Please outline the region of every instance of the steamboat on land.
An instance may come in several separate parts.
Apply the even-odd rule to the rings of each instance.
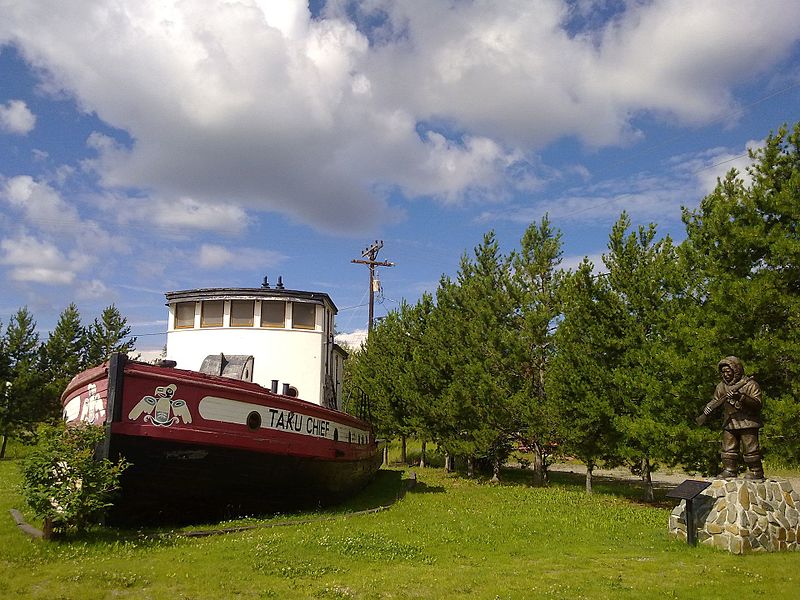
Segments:
[[[186,522],[290,510],[337,503],[366,485],[380,465],[380,453],[363,404],[358,417],[342,411],[342,375],[346,352],[334,342],[334,320],[337,310],[328,294],[285,289],[280,279],[274,288],[265,280],[261,288],[210,288],[166,292],[168,315],[166,359],[151,365],[114,353],[106,363],[75,376],[62,396],[64,418],[68,423],[89,422],[106,427],[105,443],[97,454],[113,459],[122,455],[132,465],[123,473],[120,495],[106,518],[113,523]]]

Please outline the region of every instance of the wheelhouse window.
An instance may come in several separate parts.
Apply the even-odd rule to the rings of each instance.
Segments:
[[[292,310],[292,327],[298,329],[314,329],[316,321],[316,304],[300,303],[294,302]]]
[[[285,302],[281,301],[268,301],[262,301],[261,320],[261,327],[280,328],[285,327]]]
[[[254,315],[255,302],[248,300],[231,300],[230,327],[253,327]]]
[[[175,329],[192,328],[194,327],[195,310],[195,302],[181,302],[176,304],[175,305],[175,320],[174,325]]]
[[[216,300],[214,301],[206,301],[202,303],[201,318],[201,327],[223,327],[224,300]]]

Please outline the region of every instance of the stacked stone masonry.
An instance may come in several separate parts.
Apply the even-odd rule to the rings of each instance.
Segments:
[[[724,549],[735,554],[755,552],[790,551],[800,550],[800,498],[789,481],[772,479],[753,481],[741,479],[717,479],[693,500],[694,523],[696,528],[696,538],[699,543]],[[686,541],[686,502],[682,500],[672,513],[669,522],[670,533]]]

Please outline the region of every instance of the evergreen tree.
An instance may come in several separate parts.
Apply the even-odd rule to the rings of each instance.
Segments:
[[[442,420],[437,411],[438,401],[449,382],[449,378],[443,377],[440,369],[442,356],[436,349],[441,348],[436,341],[441,330],[436,328],[438,312],[432,294],[424,293],[418,303],[404,312],[405,334],[411,344],[411,360],[406,366],[404,373],[405,381],[404,386],[408,390],[412,405],[411,420],[415,434],[421,439],[423,446],[420,466],[424,466],[426,442],[431,441],[441,442],[442,437]]]
[[[546,373],[555,350],[554,341],[555,322],[561,311],[558,295],[564,279],[564,273],[559,267],[562,258],[561,233],[552,228],[549,218],[545,216],[539,224],[531,224],[526,230],[521,240],[520,250],[512,255],[513,276],[511,282],[511,291],[516,309],[515,326],[518,332],[512,339],[515,349],[515,368],[519,375],[520,387],[512,397],[514,412],[518,415],[519,423],[518,438],[526,446],[532,448],[534,455],[534,481],[540,485],[546,482],[546,456],[557,444],[555,413],[548,405],[545,385]]]
[[[432,400],[431,394],[437,387],[431,388],[431,381],[420,375],[425,372],[424,364],[427,359],[423,355],[423,364],[419,362],[421,345],[433,308],[433,302],[431,294],[423,294],[422,298],[413,306],[403,302],[396,312],[399,327],[394,334],[400,338],[396,345],[396,359],[399,363],[396,371],[397,385],[403,398],[403,420],[404,430],[400,432],[403,444],[401,460],[405,461],[405,440],[407,436],[416,435],[422,442],[421,466],[424,466],[426,441],[436,439],[437,428],[430,420],[429,408]]]
[[[680,441],[692,438],[693,413],[696,409],[690,397],[683,396],[681,382],[684,376],[685,358],[679,352],[681,345],[675,342],[684,283],[676,251],[669,236],[656,241],[656,226],[652,224],[629,233],[630,220],[624,212],[612,229],[609,239],[609,252],[603,258],[609,271],[607,280],[620,306],[621,351],[619,364],[614,367],[614,384],[623,402],[619,409],[617,426],[623,436],[626,457],[643,479],[645,500],[653,500],[653,488],[650,474],[655,460],[674,465],[683,462],[686,444]]]
[[[466,456],[470,465],[477,458],[491,463],[494,478],[498,478],[500,466],[510,451],[509,440],[520,424],[512,411],[512,398],[520,386],[518,370],[514,368],[514,323],[516,311],[510,289],[510,260],[501,254],[494,235],[491,231],[474,251],[474,259],[463,256],[456,284],[444,279],[437,293],[438,323],[448,331],[440,331],[442,368],[450,375],[447,388],[441,399],[446,417],[452,425],[454,436],[443,441],[449,451]]]
[[[12,370],[19,366],[27,363],[34,364],[38,355],[39,337],[36,331],[36,323],[26,307],[21,307],[11,318],[6,331],[6,348]]]
[[[84,368],[86,339],[86,333],[81,324],[80,314],[75,304],[71,303],[68,307],[63,310],[55,327],[45,344],[49,365],[48,374],[52,380],[63,380],[67,382]]]
[[[561,296],[563,316],[555,335],[557,350],[546,375],[546,389],[550,405],[556,414],[563,451],[582,460],[587,466],[586,490],[591,493],[593,469],[600,463],[619,464],[622,459],[620,443],[623,436],[618,428],[617,417],[620,413],[621,398],[614,384],[614,370],[619,364],[622,356],[623,320],[623,308],[604,277],[594,277],[592,263],[585,259],[578,269],[566,278]]]
[[[86,340],[86,333],[81,324],[80,315],[75,303],[71,303],[60,315],[59,320],[43,346],[43,371],[46,375],[47,381],[45,388],[46,394],[56,408],[60,405],[59,399],[70,380],[84,368]]]
[[[11,380],[10,358],[7,349],[7,343],[2,322],[0,322],[0,433],[2,440],[0,447],[0,458],[4,458],[8,437],[10,431],[9,422],[10,402],[9,389],[11,385],[10,378]]]
[[[400,436],[404,438],[412,433],[408,395],[404,383],[403,370],[411,359],[410,342],[403,334],[403,323],[399,312],[393,311],[372,329],[369,336],[351,369],[350,385],[357,385],[366,392],[371,401],[371,408],[375,426],[380,435],[389,438]]]
[[[127,319],[121,315],[117,307],[113,304],[104,309],[99,319],[95,318],[87,333],[87,357],[86,362],[88,367],[96,366],[107,360],[112,353],[117,352],[127,354],[135,351],[136,337],[130,337],[131,328],[127,324]]]
[[[749,373],[755,374],[764,392],[765,409],[764,446],[786,460],[800,461],[800,364],[797,358],[800,354],[800,126],[800,122],[790,131],[786,126],[768,136],[763,147],[749,152],[754,163],[748,170],[752,180],[748,184],[732,169],[695,211],[683,211],[688,235],[682,249],[691,268],[693,295],[702,310],[695,311],[695,330],[706,332],[704,362],[697,365],[707,382],[700,404],[711,396],[716,378],[716,360],[733,353],[743,360]]]
[[[48,416],[44,402],[43,385],[45,380],[39,368],[39,338],[36,332],[36,323],[26,307],[22,307],[10,320],[5,335],[5,367],[7,374],[4,397],[0,414],[0,424],[3,440],[0,449],[0,458],[4,457],[7,439],[11,435],[31,430],[36,422]]]
[[[4,385],[8,380],[10,376],[10,358],[7,347],[7,341],[5,333],[3,330],[3,324],[0,320],[0,385]],[[0,395],[2,395],[2,390],[0,390]]]

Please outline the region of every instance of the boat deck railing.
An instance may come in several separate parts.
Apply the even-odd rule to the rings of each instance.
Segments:
[[[371,402],[368,394],[363,389],[356,385],[349,387],[347,395],[343,404],[343,408],[344,412],[355,416],[372,424]]]

